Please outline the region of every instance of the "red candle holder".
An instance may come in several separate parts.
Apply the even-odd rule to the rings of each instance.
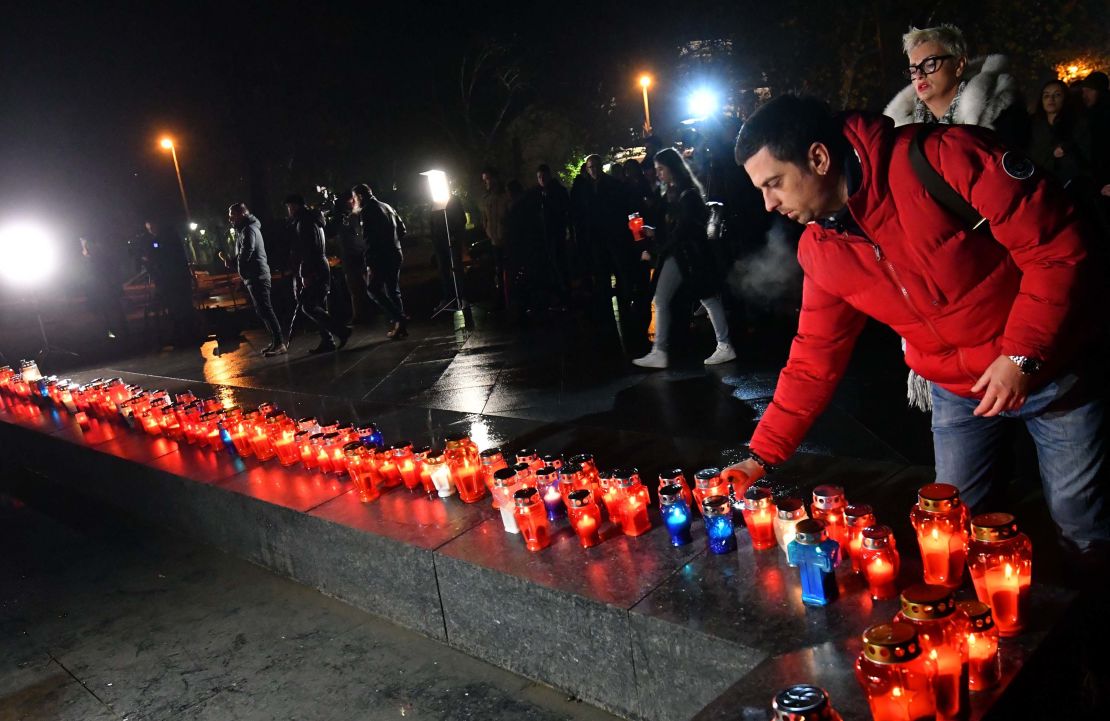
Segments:
[[[969,626],[967,617],[957,609],[952,591],[944,586],[917,584],[904,590],[901,595],[901,610],[895,617],[895,622],[907,622],[915,627],[924,654],[936,664],[937,674],[934,685],[937,718],[954,721],[969,712],[969,660],[967,642]]]
[[[249,438],[250,445],[254,455],[259,461],[265,461],[273,458],[276,454],[274,447],[264,427],[256,427],[256,429]]]
[[[371,471],[371,451],[359,442],[355,441],[344,445],[344,457],[346,470],[355,487],[360,501],[366,503],[375,501],[380,495],[375,476]]]
[[[510,467],[517,475],[523,487],[537,487],[537,482],[535,474],[529,463],[514,463]]]
[[[811,506],[811,518],[824,521],[829,538],[838,542],[843,552],[849,544],[849,536],[844,514],[847,504],[843,487],[830,484],[824,484],[816,487],[813,492],[813,500]]]
[[[950,484],[935,483],[926,485],[919,490],[918,500],[909,517],[916,533],[923,564],[923,575],[925,583],[957,589],[961,583],[967,554],[969,514],[959,495],[959,490]]]
[[[297,422],[298,430],[304,431],[311,435],[320,432],[319,426],[316,417],[301,417]]]
[[[640,536],[651,529],[651,523],[648,511],[648,507],[650,500],[648,489],[643,485],[636,469],[614,470],[614,476],[618,487],[619,523],[624,534],[630,536]]]
[[[771,491],[763,487],[751,486],[744,492],[742,514],[751,539],[754,550],[765,550],[777,547],[773,524],[777,510],[774,504]]]
[[[482,499],[486,495],[487,490],[480,471],[479,453],[477,447],[466,433],[460,433],[447,437],[446,442],[446,448],[444,455],[455,486],[458,490],[459,497],[466,503],[474,503]]]
[[[327,449],[327,441],[326,434],[322,433],[311,435],[311,441],[314,452],[316,456],[315,465],[315,469],[324,474],[330,474],[333,469],[331,458]]]
[[[153,413],[147,411],[140,414],[140,424],[146,435],[155,436],[161,435],[161,428]]]
[[[563,462],[561,455],[553,454],[544,454],[541,459],[543,466],[541,467],[552,467],[558,470],[562,468]]]
[[[545,506],[549,521],[554,521],[566,514],[566,502],[561,491],[561,477],[559,471],[553,466],[546,466],[535,473],[535,485]],[[572,489],[567,495],[574,490],[582,489]]]
[[[591,492],[587,489],[576,489],[569,494],[569,504],[567,508],[568,517],[582,547],[589,548],[598,545],[600,541],[599,531],[601,523],[601,511],[594,501]]]
[[[868,504],[850,504],[845,509],[844,513],[848,534],[848,543],[845,549],[852,564],[851,568],[857,573],[863,574],[862,569],[856,561],[861,549],[863,530],[877,524],[872,507]]]
[[[993,615],[989,605],[979,601],[959,601],[956,606],[968,617],[969,686],[971,691],[979,691],[988,690],[997,686],[1001,678],[1000,658],[998,653],[999,643],[999,632],[993,621]]]
[[[936,664],[924,654],[915,627],[903,622],[874,626],[866,630],[862,637],[864,648],[857,660],[855,669],[857,679],[867,697],[873,721],[914,721],[936,718],[935,692]]]
[[[873,526],[863,530],[861,534],[861,546],[857,556],[857,567],[867,580],[870,594],[874,600],[895,599],[898,595],[896,583],[900,567],[900,558],[891,529],[886,526]]]
[[[566,464],[559,474],[558,489],[563,501],[565,505],[569,507],[569,493],[583,487],[582,482],[583,469],[577,464]]]
[[[533,473],[542,468],[545,464],[540,458],[538,452],[534,449],[522,449],[516,452],[515,459],[516,463],[523,463],[527,464]]]
[[[567,464],[579,465],[589,480],[589,485],[582,486],[593,489],[598,486],[600,479],[600,474],[594,456],[589,453],[580,453],[568,459]]]
[[[500,448],[490,448],[480,452],[479,457],[482,479],[487,488],[492,494],[494,482],[494,475],[498,470],[509,467]],[[500,502],[496,494],[493,494],[493,508],[499,508]],[[510,511],[512,510],[510,501]]]
[[[280,436],[274,443],[274,448],[279,460],[280,464],[285,467],[289,467],[295,465],[300,459],[300,450],[295,438],[296,433],[291,428],[285,428],[280,432]]]
[[[714,496],[729,496],[729,483],[722,478],[720,469],[714,468],[701,469],[695,473],[695,485],[692,491],[696,506],[699,511],[703,510],[705,499]]]
[[[414,450],[414,457],[420,483],[425,493],[430,494],[436,492],[436,487],[432,479],[430,470],[427,463],[428,456],[433,452],[430,446],[423,446]]]
[[[543,503],[537,490],[529,487],[521,489],[514,494],[514,507],[515,519],[526,544],[527,549],[534,552],[541,550],[549,545],[551,541],[549,525]]]
[[[416,466],[415,456],[412,443],[406,440],[395,443],[390,446],[393,464],[403,483],[408,490],[412,491],[419,490],[421,486],[420,474]]]
[[[978,599],[991,607],[995,625],[1002,636],[1015,636],[1023,630],[1028,613],[1028,603],[1032,571],[1032,545],[1028,537],[1019,531],[1013,515],[1004,513],[990,513],[977,516],[971,521],[972,538],[968,551],[968,564]]]
[[[657,490],[669,485],[678,485],[681,489],[681,495],[688,508],[694,508],[694,499],[689,485],[685,477],[682,469],[678,468],[659,473],[659,484]]]

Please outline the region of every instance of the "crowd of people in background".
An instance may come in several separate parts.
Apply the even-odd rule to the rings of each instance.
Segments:
[[[546,163],[538,166],[524,184],[488,166],[477,177],[483,190],[475,208],[492,275],[493,307],[523,319],[581,309],[614,317],[645,339],[655,333],[651,352],[632,361],[643,368],[667,367],[672,323],[687,319],[691,309],[707,317],[717,343],[706,364],[724,363],[737,357],[729,335],[729,316],[740,304],[725,281],[729,270],[762,247],[772,220],[746,173],[731,158],[739,122],[709,118],[693,138],[672,147],[657,137],[646,137],[642,156],[608,164],[600,154],[588,155],[568,189]],[[1006,146],[1027,153],[1041,170],[1055,177],[1092,221],[1110,234],[1110,84],[1105,73],[1093,72],[1071,86],[1057,79],[1045,83],[1031,115],[1004,56],[971,57],[963,34],[951,25],[908,32],[904,39],[909,83],[884,110],[897,126],[911,123],[976,125],[992,130]],[[395,209],[378,199],[366,183],[339,194],[326,216],[295,193],[285,199],[296,312],[314,324],[321,338],[313,354],[342,349],[352,333],[347,321],[362,323],[377,312],[388,322],[388,338],[405,338],[409,321],[399,288],[406,226]],[[234,203],[227,216],[235,235],[234,259],[224,259],[238,274],[272,341],[262,352],[269,356],[286,353],[293,325],[276,320],[268,258],[259,221],[243,203]],[[178,339],[193,336],[190,275],[181,242],[151,221],[138,253]],[[467,286],[464,261],[477,255],[466,229],[471,215],[456,195],[442,212],[432,212],[428,221],[442,296],[437,311],[459,301],[464,308],[481,292]],[[117,292],[89,292],[110,335],[127,331]],[[329,298],[350,307],[342,320],[329,310]],[[96,247],[83,249],[91,270],[99,275]],[[339,260],[328,262],[328,241]]]

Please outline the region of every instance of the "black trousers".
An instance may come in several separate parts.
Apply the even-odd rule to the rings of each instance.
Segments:
[[[367,285],[367,293],[371,300],[378,305],[390,320],[396,323],[405,323],[405,318],[399,284],[399,275],[403,257],[399,248],[391,251],[382,251],[366,257],[368,270]]]
[[[279,321],[272,305],[271,290],[271,282],[270,278],[258,279],[243,278],[243,282],[254,307],[266,329],[271,335],[272,341],[275,346],[284,344],[284,335]]]
[[[341,337],[348,331],[345,326],[329,314],[326,308],[326,302],[329,291],[329,275],[318,277],[304,278],[298,296],[298,302],[301,312],[316,324],[322,341],[327,344],[335,341],[332,336]]]

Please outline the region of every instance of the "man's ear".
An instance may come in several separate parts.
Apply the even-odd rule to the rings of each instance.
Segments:
[[[827,147],[823,143],[815,142],[809,148],[808,158],[811,172],[822,176],[828,174],[831,169],[831,157]]]

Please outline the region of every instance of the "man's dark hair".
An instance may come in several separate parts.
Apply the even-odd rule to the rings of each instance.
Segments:
[[[284,204],[290,204],[300,206],[305,206],[305,200],[303,196],[299,194],[290,194],[285,197]]]
[[[545,163],[539,165],[537,169],[537,173],[541,173],[550,174],[552,173],[550,166]]]
[[[492,166],[486,166],[481,170],[481,175],[487,175],[491,178],[495,180],[500,180],[500,171]]]
[[[246,204],[242,202],[236,202],[231,205],[228,209],[229,213],[238,213],[249,214],[249,210]]]
[[[751,116],[741,129],[737,137],[735,148],[735,160],[738,165],[742,165],[766,146],[776,159],[807,167],[809,149],[815,142],[825,145],[834,164],[840,164],[847,148],[847,141],[842,132],[842,127],[825,103],[815,98],[784,95],[770,101]]]
[[[354,195],[358,196],[360,200],[365,199],[373,198],[373,193],[370,185],[366,183],[361,183],[354,186],[351,190]]]

